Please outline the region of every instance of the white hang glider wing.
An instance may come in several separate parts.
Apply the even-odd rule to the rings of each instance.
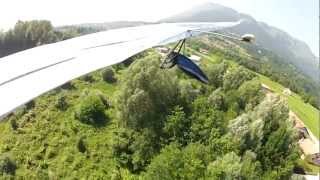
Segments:
[[[14,54],[0,59],[0,119],[8,113],[38,96],[71,80],[85,74],[104,67],[119,63],[132,56],[142,51],[156,46],[163,45],[193,36],[201,34],[201,31],[212,31],[232,27],[237,25],[241,22],[222,22],[218,23],[175,23],[148,25],[136,27],[125,28],[106,31],[83,36],[56,43],[45,45],[20,52]]]

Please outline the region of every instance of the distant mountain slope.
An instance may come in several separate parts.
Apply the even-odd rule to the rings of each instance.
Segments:
[[[217,4],[211,3],[206,3],[176,15],[160,20],[160,22],[208,22],[231,21],[236,21],[242,19],[246,19],[246,21],[237,27],[233,28],[231,31],[238,34],[250,33],[255,34],[257,40],[257,44],[261,45],[265,48],[270,50],[276,53],[280,56],[286,61],[292,63],[296,66],[305,74],[311,77],[315,80],[319,79],[318,78],[318,60],[313,54],[307,44],[301,41],[296,39],[285,32],[277,28],[270,26],[265,23],[256,21],[254,18],[248,15],[240,13],[230,8],[222,6]]]
[[[191,9],[176,15],[160,20],[162,22],[190,22],[195,21],[206,22],[210,22],[215,21],[213,22],[228,21],[236,21],[241,18],[241,15],[236,11],[230,8],[216,4],[212,3],[206,3],[199,6],[197,6]]]

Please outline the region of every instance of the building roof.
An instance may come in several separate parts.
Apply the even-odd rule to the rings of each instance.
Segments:
[[[195,55],[191,55],[189,58],[194,61],[200,61],[201,59],[201,57]]]

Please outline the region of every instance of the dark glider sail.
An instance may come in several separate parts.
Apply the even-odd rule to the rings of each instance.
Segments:
[[[198,80],[203,83],[208,84],[208,79],[204,72],[191,60],[189,58],[182,54],[180,54],[180,52],[182,48],[185,49],[185,44],[186,40],[184,38],[182,41],[181,39],[167,55],[160,66],[161,68],[166,69],[171,68],[176,65],[184,72],[190,76]]]
[[[206,84],[208,84],[208,79],[207,77],[199,67],[191,60],[187,57],[181,54],[180,54],[177,53],[176,57],[175,55],[175,64],[177,64],[180,69],[184,71],[184,72],[192,77],[193,77]]]

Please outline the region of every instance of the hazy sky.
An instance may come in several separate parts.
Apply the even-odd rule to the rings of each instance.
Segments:
[[[73,24],[89,22],[102,22],[122,20],[133,20],[154,21],[177,13],[194,6],[210,0],[118,0],[28,0],[6,0],[1,2],[0,21],[0,29],[7,29],[13,26],[17,20],[46,19],[51,21],[55,26],[69,24]],[[256,19],[277,27],[284,30],[295,37],[306,42],[317,57],[319,53],[319,0],[211,0],[213,2],[228,6],[240,12],[248,14],[252,16]]]

